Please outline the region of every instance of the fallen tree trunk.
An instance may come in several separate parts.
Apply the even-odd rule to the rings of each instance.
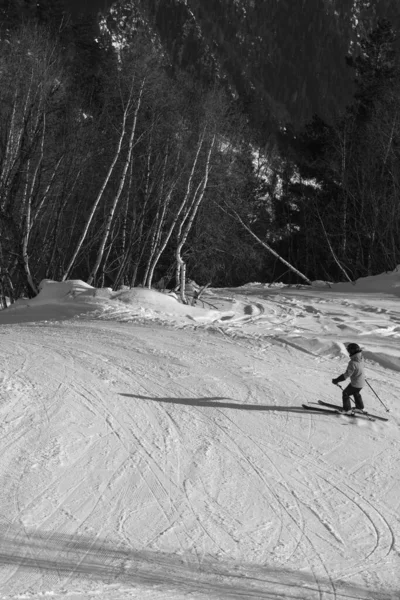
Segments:
[[[312,282],[302,273],[287,261],[281,256],[268,244],[260,239],[243,220],[237,212],[236,210],[229,206],[230,211],[234,214],[235,217],[248,233],[260,244],[269,252],[273,255],[284,264],[293,272],[306,282],[308,285],[312,285]],[[224,211],[227,212],[229,215],[229,211]]]

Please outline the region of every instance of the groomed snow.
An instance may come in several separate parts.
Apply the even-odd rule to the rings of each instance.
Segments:
[[[208,289],[196,306],[185,306],[170,295],[141,288],[116,292],[92,287],[81,281],[43,282],[37,298],[19,301],[0,314],[0,599],[134,600],[229,599],[358,600],[399,600],[400,591],[400,269],[379,276],[331,286],[319,281],[311,287],[270,286],[256,283],[234,289]],[[348,360],[344,345],[352,340],[363,346],[368,380],[380,399],[366,386],[362,396],[369,411],[390,419],[386,422],[304,411],[300,404],[322,400],[340,403],[340,390],[330,380],[344,371]]]

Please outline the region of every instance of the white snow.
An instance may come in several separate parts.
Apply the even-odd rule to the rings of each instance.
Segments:
[[[0,313],[0,599],[145,600],[215,599],[398,600],[400,592],[400,269],[380,276],[331,286],[319,281],[311,287],[270,286],[257,283],[235,289],[208,289],[196,306],[184,306],[168,294],[140,288],[118,292],[94,288],[81,281],[42,282],[39,295],[34,300],[21,300]],[[340,403],[340,390],[330,380],[344,371],[348,360],[344,345],[352,340],[363,346],[368,380],[380,399],[367,386],[363,391],[365,405],[373,413],[390,418],[385,422],[305,411],[300,404],[322,400]]]

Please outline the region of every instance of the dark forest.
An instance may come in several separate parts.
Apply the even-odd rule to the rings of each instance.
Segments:
[[[298,283],[349,280],[394,269],[400,262],[400,6],[398,0],[311,0],[295,2],[272,0],[129,0],[81,2],[58,0],[0,0],[0,300],[36,295],[40,280],[81,279],[97,287],[150,286],[184,287],[187,278],[217,287],[236,286],[250,281]]]

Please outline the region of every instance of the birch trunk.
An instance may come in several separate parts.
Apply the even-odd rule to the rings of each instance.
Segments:
[[[103,257],[105,248],[110,232],[112,222],[118,202],[125,184],[126,177],[131,160],[134,140],[136,132],[137,119],[141,104],[145,83],[145,79],[143,79],[140,89],[136,107],[135,109],[133,122],[129,142],[128,151],[120,181],[118,189],[108,215],[106,222],[105,231],[103,237],[97,256],[95,264],[88,278],[88,284],[91,285],[95,278]]]
[[[188,180],[184,197],[176,213],[164,239],[151,264],[147,282],[147,287],[150,288],[156,266],[170,239],[174,229],[184,208],[187,203],[190,196],[194,175],[202,146],[203,146],[205,134],[205,130],[204,129],[200,137]]]
[[[22,209],[24,213],[24,221],[21,248],[22,250],[22,258],[25,274],[29,285],[34,293],[37,294],[38,290],[32,276],[29,261],[29,255],[28,251],[30,235],[33,223],[32,212],[32,201],[36,184],[39,171],[43,161],[44,151],[45,127],[45,117],[43,117],[43,124],[40,149],[40,155],[33,173],[31,182],[29,187],[29,175],[31,160],[27,161],[25,190],[23,196]],[[35,129],[37,128],[40,117],[38,113]]]
[[[230,209],[235,216],[239,222],[257,242],[280,261],[287,266],[290,270],[296,274],[308,284],[312,286],[312,283],[304,274],[299,271],[292,265],[282,257],[265,242],[260,239],[244,222],[239,215],[234,209],[230,208]]]
[[[33,84],[33,71],[30,78],[29,85],[19,121],[17,116],[18,112],[18,98],[17,100],[18,88],[15,93],[6,145],[5,156],[1,170],[0,183],[0,187],[2,199],[2,208],[4,213],[10,213],[12,208],[14,197],[11,191],[15,185],[15,181],[20,175],[22,171],[24,162],[28,159],[28,152],[24,158],[22,150],[23,140],[27,137],[28,125],[33,103],[31,96]]]
[[[210,165],[212,153],[215,143],[215,134],[211,141],[207,156],[204,176],[195,193],[191,207],[184,217],[183,223],[187,222],[185,227],[182,232],[182,226],[179,230],[179,239],[176,251],[177,271],[178,279],[180,283],[180,298],[183,303],[187,303],[185,291],[186,283],[186,264],[182,257],[182,249],[186,241],[201,203],[204,197],[205,191],[208,183],[210,170]]]
[[[165,184],[166,170],[169,154],[169,150],[168,147],[165,155],[161,188],[159,194],[157,211],[154,226],[151,243],[151,247],[149,256],[143,281],[143,285],[149,288],[151,288],[154,270],[151,273],[151,266],[156,253],[161,246],[162,230],[167,220],[168,211],[170,204],[173,192],[178,182],[179,177],[175,178],[175,174],[164,201],[164,191],[167,187]],[[176,173],[176,168],[179,163],[180,152],[177,153],[174,173]]]
[[[153,231],[151,237],[149,258],[148,258],[143,281],[145,287],[148,279],[150,266],[159,242],[163,222],[166,210],[166,203],[161,202],[164,193],[165,177],[165,173],[168,160],[168,146],[167,148],[163,163],[160,191],[158,199],[156,215],[154,221]]]
[[[108,183],[112,175],[121,152],[122,146],[126,131],[126,124],[131,103],[131,94],[126,107],[123,113],[122,127],[116,150],[112,161],[105,178],[93,205],[75,249],[61,280],[65,281],[68,277],[73,267],[87,235],[96,210],[103,196]]]
[[[29,239],[31,228],[31,202],[32,200],[31,195],[28,191],[28,183],[27,181],[24,194],[25,198],[24,205],[25,205],[24,210],[24,220],[22,241],[21,245],[23,266],[26,277],[28,283],[35,295],[39,292],[33,280],[30,268],[29,262],[28,247]],[[28,169],[29,167],[29,161],[28,163]]]

